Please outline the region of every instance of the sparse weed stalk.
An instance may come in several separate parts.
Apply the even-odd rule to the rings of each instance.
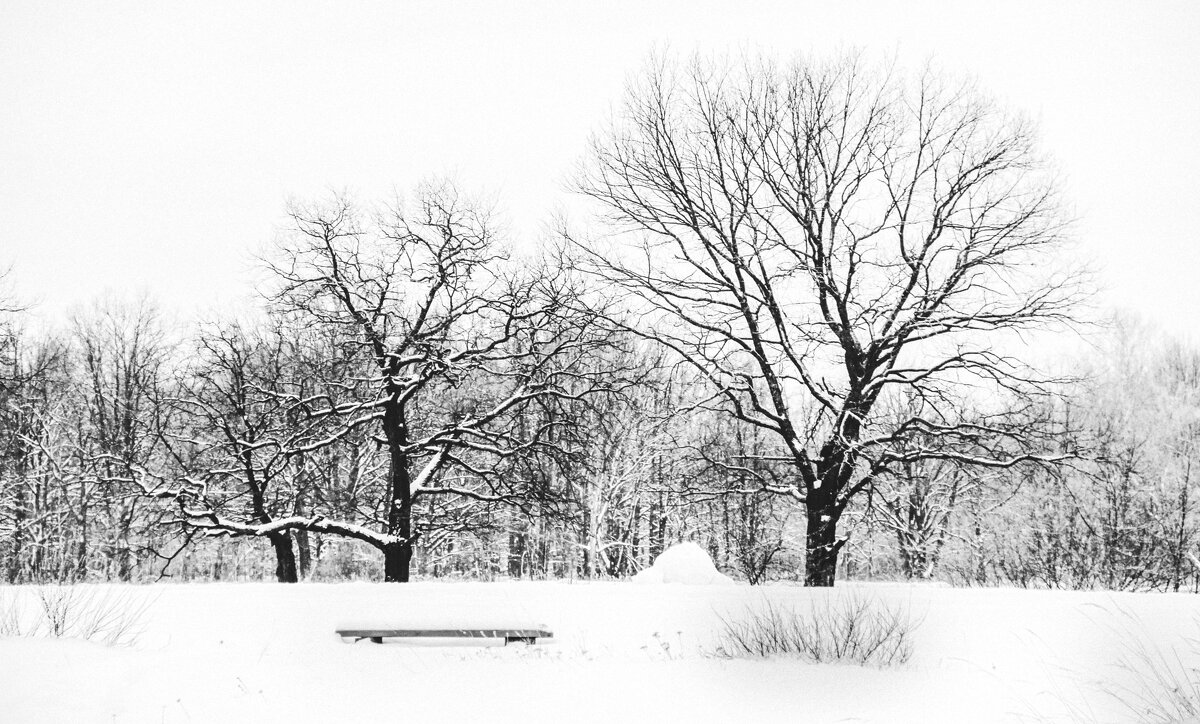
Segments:
[[[14,594],[11,588],[0,590],[0,638],[5,637],[31,636],[36,634],[36,622],[28,622],[23,613],[20,597]]]
[[[1123,653],[1117,666],[1127,673],[1131,681],[1130,685],[1113,687],[1110,692],[1137,722],[1148,724],[1171,724],[1200,721],[1200,640],[1194,637],[1182,639],[1181,643],[1164,648],[1151,642],[1140,621],[1129,612],[1121,610],[1127,623],[1122,632]],[[1193,622],[1200,633],[1200,618]]]
[[[1041,723],[1100,724],[1193,724],[1200,721],[1200,637],[1182,637],[1179,642],[1164,646],[1154,641],[1154,636],[1139,616],[1123,606],[1099,606],[1100,616],[1091,617],[1096,626],[1111,633],[1116,645],[1115,674],[1085,683],[1076,683],[1073,690],[1053,694],[1056,709],[1052,714],[1041,707],[1031,707],[1031,720]],[[1200,635],[1200,617],[1194,620],[1196,633]]]
[[[84,586],[47,585],[33,588],[33,598],[37,601],[36,609],[27,614],[19,594],[7,593],[0,597],[0,637],[27,637],[76,638],[112,646],[127,646],[133,644],[142,630],[143,620],[152,600],[142,596],[133,596],[130,592]]]
[[[673,660],[681,658],[684,648],[682,631],[675,631],[675,638],[676,646],[673,650],[670,640],[658,632],[653,632],[653,637],[666,660]],[[643,648],[649,649],[649,646]]]
[[[838,662],[885,667],[902,665],[910,659],[913,651],[912,635],[920,622],[912,617],[907,607],[890,605],[869,597],[854,594],[846,596],[829,596],[814,600],[805,608],[791,607],[765,600],[737,615],[722,616],[723,627],[715,653],[719,656],[737,658],[785,655],[799,656],[816,663]]]

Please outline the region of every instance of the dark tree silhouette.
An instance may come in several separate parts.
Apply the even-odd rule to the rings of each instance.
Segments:
[[[700,372],[712,388],[709,405],[772,433],[795,478],[787,485],[762,484],[803,503],[807,514],[807,585],[832,586],[841,546],[837,524],[853,497],[894,465],[947,456],[969,465],[1008,466],[1042,456],[1021,443],[1019,429],[960,421],[950,391],[968,384],[1024,394],[1044,382],[997,350],[1003,335],[1066,321],[1081,289],[1078,274],[1052,274],[1045,267],[1064,239],[1054,185],[1025,122],[1002,111],[968,85],[950,85],[928,71],[910,80],[895,72],[875,72],[853,56],[828,63],[799,62],[783,70],[764,62],[745,64],[655,62],[630,88],[616,119],[594,142],[579,188],[600,204],[619,241],[612,245],[575,239],[587,270],[624,293],[635,311],[622,325],[669,348]],[[914,416],[888,423],[876,418],[877,403],[899,390],[923,402]],[[918,436],[938,441],[934,448],[905,442]]]

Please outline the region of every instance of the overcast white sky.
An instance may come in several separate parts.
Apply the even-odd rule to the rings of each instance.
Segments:
[[[976,76],[984,88],[1040,120],[1045,147],[1056,157],[1078,216],[1079,251],[1101,267],[1106,303],[1134,309],[1189,337],[1200,288],[1200,3],[745,2],[321,2],[238,3],[0,2],[0,263],[14,263],[17,286],[51,317],[106,290],[146,290],[182,314],[228,304],[249,293],[253,253],[270,240],[287,198],[346,188],[368,198],[407,188],[430,174],[452,173],[470,186],[494,192],[516,231],[533,235],[564,196],[563,183],[587,138],[619,98],[625,77],[662,43],[681,52],[758,48],[783,55],[859,46],[912,67],[931,57],[949,69]]]

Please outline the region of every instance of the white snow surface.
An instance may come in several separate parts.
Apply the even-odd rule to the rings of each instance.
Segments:
[[[172,584],[121,588],[126,596],[149,604],[142,634],[132,647],[112,648],[77,640],[0,637],[0,722],[426,722],[922,722],[1118,722],[1131,720],[1107,692],[1131,684],[1118,664],[1130,629],[1148,646],[1169,647],[1194,634],[1200,599],[1194,595],[968,589],[900,584],[842,584],[829,591],[786,585],[640,586],[617,582],[420,582],[411,584]],[[798,607],[846,595],[869,596],[906,608],[923,621],[914,636],[915,653],[908,665],[888,669],[809,663],[791,658],[732,660],[711,656],[722,619],[767,603]],[[342,626],[486,626],[506,622],[542,622],[555,632],[555,641],[534,646],[425,646],[342,642],[333,631]],[[0,598],[36,605],[33,588],[0,586]]]
[[[682,542],[669,547],[659,555],[651,566],[634,575],[632,579],[635,583],[677,583],[693,585],[732,584],[733,580],[719,572],[707,552],[694,542]]]

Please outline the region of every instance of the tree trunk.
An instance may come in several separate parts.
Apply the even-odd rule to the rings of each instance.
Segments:
[[[642,524],[642,503],[639,495],[634,504],[630,545],[627,550],[625,568],[621,575],[626,576],[631,575],[639,571],[637,562],[642,544],[641,528]]]
[[[1188,491],[1190,483],[1191,461],[1189,457],[1187,464],[1180,496],[1180,521],[1178,529],[1172,586],[1172,590],[1176,592],[1180,590],[1182,579],[1182,569],[1183,557],[1187,541],[1186,531],[1188,508]]]
[[[294,529],[292,534],[296,544],[298,571],[298,579],[307,580],[311,574],[312,562],[313,558],[309,531],[302,528]],[[292,514],[301,516],[306,515],[307,507],[308,477],[307,473],[308,469],[304,456],[300,455],[297,459],[297,468],[305,473],[298,477],[298,484]]]
[[[833,509],[810,509],[807,512],[806,556],[805,586],[818,587],[832,587],[835,580],[838,554],[844,541],[838,541],[836,527],[840,512]]]
[[[386,406],[383,421],[384,430],[389,452],[390,495],[388,505],[388,532],[400,540],[384,548],[384,582],[405,583],[409,581],[413,549],[412,522],[412,495],[408,456],[404,449],[407,439],[407,432],[403,409],[393,401]]]
[[[302,529],[295,530],[295,536],[298,552],[297,560],[298,566],[298,576],[302,579],[306,579],[311,575],[312,563],[313,558],[309,531]]]
[[[648,548],[645,562],[647,566],[653,563],[665,548],[667,529],[667,519],[664,500],[664,496],[660,493],[657,501],[651,504],[648,513],[649,522],[648,529]]]
[[[16,496],[14,510],[14,532],[11,538],[6,577],[8,583],[15,584],[21,582],[21,560],[25,539],[25,521],[29,516],[26,508],[27,504],[24,485],[19,483],[16,487]]]
[[[901,529],[896,531],[897,546],[899,553],[902,574],[908,579],[923,577],[927,564],[926,552],[918,534],[908,530]]]
[[[132,578],[133,564],[130,544],[129,539],[129,530],[125,523],[124,517],[122,517],[122,526],[119,532],[116,544],[116,549],[118,564],[118,579],[122,582],[130,582]]]
[[[859,419],[866,414],[867,409],[851,408],[856,413],[849,416],[841,427],[839,438],[825,443],[815,467],[806,483],[805,507],[807,516],[805,585],[815,587],[833,587],[836,575],[838,554],[845,540],[838,540],[837,524],[847,502],[838,500],[848,485],[855,466],[854,456],[848,451],[848,446],[858,439],[860,430]]]
[[[508,573],[510,578],[517,579],[521,578],[523,573],[526,547],[526,533],[521,529],[516,528],[514,524],[514,528],[509,533],[508,560]]]
[[[88,559],[89,553],[88,538],[89,534],[88,503],[86,495],[86,483],[79,483],[79,510],[80,532],[75,571],[74,576],[76,581],[81,582],[86,581],[88,568]]]
[[[276,557],[276,573],[277,581],[283,583],[298,583],[297,565],[290,535],[285,532],[269,535],[268,537],[274,549]]]
[[[384,548],[384,582],[390,582],[405,583],[409,582],[410,566],[413,550],[411,543],[404,541]]]

